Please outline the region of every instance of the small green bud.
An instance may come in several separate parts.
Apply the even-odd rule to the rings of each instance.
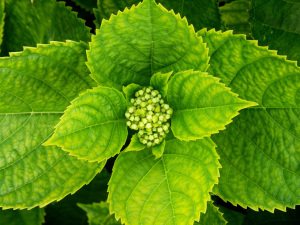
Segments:
[[[159,139],[155,139],[154,142],[155,144],[159,144],[160,142],[160,140]]]
[[[126,124],[126,125],[130,127],[131,125],[131,121],[127,121]]]
[[[137,130],[138,128],[136,124],[132,124],[130,128],[134,130]]]
[[[135,107],[130,107],[128,110],[129,113],[133,113],[135,111]]]
[[[136,117],[132,116],[128,119],[131,121],[134,121],[134,118]]]
[[[151,123],[147,123],[145,127],[147,128],[145,129],[149,129],[152,128],[152,124]]]
[[[131,115],[129,114],[131,113],[127,112],[126,111],[125,116],[128,120],[129,119]]]

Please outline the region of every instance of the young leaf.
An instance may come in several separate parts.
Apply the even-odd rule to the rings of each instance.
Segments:
[[[300,82],[300,69],[295,62],[288,61],[282,56],[277,56],[275,51],[270,51],[265,47],[258,47],[256,41],[247,41],[244,35],[232,35],[232,32],[219,32],[203,30],[199,32],[209,47],[211,58],[209,71],[215,76],[220,77],[223,82],[242,98],[259,103],[258,107],[243,110],[239,116],[221,133],[212,137],[217,144],[222,166],[219,184],[214,188],[214,192],[220,196],[223,200],[246,207],[250,207],[256,210],[260,208],[265,210],[274,211],[274,207],[283,211],[288,207],[294,208],[300,201],[300,175],[299,164],[300,134],[299,130],[300,106],[299,94]]]
[[[79,93],[91,87],[95,84],[89,76],[89,72],[85,64],[86,58],[85,53],[87,44],[71,42],[63,43],[54,42],[49,45],[40,45],[36,48],[27,48],[21,53],[13,53],[10,58],[0,58],[0,122],[0,206],[4,208],[32,208],[36,206],[43,206],[55,200],[59,200],[67,195],[76,191],[85,184],[89,183],[96,174],[100,172],[105,163],[88,163],[70,156],[57,147],[43,147],[42,143],[52,135],[54,128],[66,108]]]
[[[229,124],[232,118],[238,115],[238,111],[244,108],[256,105],[256,103],[246,101],[238,98],[238,96],[230,91],[230,89],[225,87],[225,85],[220,83],[218,79],[201,72],[189,70],[189,71],[179,72],[172,77],[169,83],[167,98],[171,108],[173,108],[174,112],[172,118],[172,123],[171,128],[175,136],[176,137],[182,140],[190,140],[201,139],[219,131],[225,129],[225,125]]]
[[[119,153],[127,138],[128,133],[126,124],[125,113],[127,109],[127,105],[124,96],[118,91],[112,88],[98,87],[87,91],[71,102],[71,104],[65,112],[56,128],[55,132],[51,138],[43,146],[56,145],[62,147],[62,149],[66,151],[80,159],[84,159],[93,162],[106,160]]]
[[[227,222],[223,217],[223,213],[221,213],[217,207],[211,202],[207,202],[207,209],[205,213],[201,213],[199,222],[195,222],[194,225],[223,225],[227,224]]]
[[[93,9],[96,8],[97,8],[97,0],[71,0],[74,2],[79,6],[83,8],[84,9],[89,10],[87,11],[93,12]]]
[[[154,89],[159,91],[162,96],[162,97],[166,97],[168,88],[168,81],[170,77],[173,72],[165,73],[164,74],[159,72],[155,74],[151,77],[150,84]]]
[[[206,27],[210,29],[215,28],[218,30],[222,28],[222,22],[221,24],[220,14],[218,10],[216,1],[212,0],[203,0],[199,1],[191,0],[157,0],[156,2],[161,4],[169,10],[173,10],[177,13],[180,13],[182,17],[186,17],[191,25],[192,23],[196,30],[199,30]],[[98,9],[95,9],[94,11],[96,18],[96,25],[99,29],[102,19],[108,19],[113,14],[117,14],[118,10],[123,11],[125,7],[130,8],[133,4],[137,4],[143,0],[126,0],[128,1],[120,0],[98,0]]]
[[[142,86],[141,86],[137,84],[130,84],[125,87],[123,85],[123,91],[127,100],[128,101],[129,101],[133,98],[135,98],[135,94],[138,90],[142,89]]]
[[[41,225],[44,221],[44,209],[43,209],[36,207],[36,208],[29,210],[11,210],[13,209],[5,210],[1,210],[0,208],[0,221],[2,225]]]
[[[293,60],[298,60],[298,67],[300,64],[300,24],[299,20],[300,14],[300,0],[292,0],[288,1],[284,0],[251,0],[251,9],[249,12],[250,16],[249,21],[251,25],[251,34],[253,38],[258,40],[260,45],[266,45],[273,49],[278,50],[279,54],[287,55],[287,58]]]
[[[137,136],[137,134],[134,134],[131,139],[131,141],[127,148],[126,147],[125,152],[132,151],[138,151],[142,150],[146,148],[146,145],[142,144],[139,140]]]
[[[166,143],[164,139],[161,143],[153,147],[152,148],[152,152],[155,157],[155,160],[159,158],[163,155],[165,147],[165,143]]]
[[[37,43],[43,44],[47,44],[51,41],[63,41],[68,40],[90,42],[90,29],[85,26],[85,22],[82,20],[77,18],[75,13],[71,11],[71,7],[65,7],[65,3],[57,2],[54,0],[46,0],[48,1],[40,0],[36,1],[32,4],[29,0],[9,0],[5,2],[5,9],[6,15],[4,31],[4,38],[2,48],[2,55],[8,55],[8,52],[17,51],[21,51],[24,46],[36,46]]]
[[[121,222],[116,220],[114,214],[110,214],[109,211],[109,204],[106,202],[101,202],[99,203],[94,203],[91,205],[79,204],[77,205],[85,211],[86,211],[88,218],[89,225],[121,225]]]
[[[149,224],[167,224],[171,225],[180,224],[190,225],[194,223],[194,220],[199,220],[200,212],[206,212],[206,203],[210,198],[209,192],[217,181],[219,176],[218,169],[220,167],[214,144],[209,137],[204,139],[195,141],[185,142],[174,139],[166,142],[164,154],[159,159],[155,160],[150,149],[137,152],[122,152],[117,159],[114,165],[113,172],[109,185],[109,194],[108,201],[110,204],[110,211],[116,214],[116,218],[121,218],[122,222],[130,225]]]
[[[87,53],[88,57],[88,65],[92,73],[91,75],[100,85],[114,87],[120,90],[124,86],[133,83],[143,86],[148,86],[152,75],[158,72],[166,73],[171,71],[178,72],[182,70],[191,69],[205,71],[208,67],[208,51],[202,41],[202,39],[197,37],[192,26],[188,26],[187,19],[181,19],[179,15],[175,15],[173,11],[168,11],[160,5],[157,5],[154,0],[145,0],[137,6],[133,6],[130,10],[126,9],[116,16],[112,16],[109,21],[103,21],[101,28],[97,31],[90,44],[90,49]]]

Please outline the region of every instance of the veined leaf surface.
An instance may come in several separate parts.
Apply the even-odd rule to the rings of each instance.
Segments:
[[[41,225],[44,221],[44,209],[43,209],[36,207],[36,208],[29,210],[11,210],[13,209],[5,210],[1,210],[0,208],[0,221],[2,225]]]
[[[243,110],[239,116],[225,130],[212,137],[218,147],[217,150],[220,155],[222,168],[219,183],[213,191],[226,201],[256,210],[259,208],[272,211],[276,208],[284,211],[288,207],[294,208],[300,201],[300,172],[299,168],[300,158],[300,97],[299,93],[300,87],[300,69],[295,62],[288,61],[282,56],[277,56],[275,51],[270,51],[265,47],[258,47],[256,41],[246,41],[245,35],[233,35],[230,31],[223,33],[219,32],[202,30],[199,33],[207,44],[210,50],[209,54],[211,58],[209,72],[217,77],[242,98],[251,101],[257,102],[259,106]]]
[[[110,211],[116,214],[116,219],[121,217],[122,223],[128,225],[153,224],[166,224],[171,225],[179,224],[192,225],[195,220],[199,221],[200,212],[206,212],[206,204],[210,197],[209,193],[218,179],[219,158],[215,150],[215,146],[209,137],[201,140],[186,142],[175,139],[166,141],[164,153],[159,159],[155,160],[153,155],[151,149],[135,152],[122,152],[117,159],[114,165],[113,172],[109,185],[109,194],[108,201],[110,204]]]
[[[205,213],[201,213],[199,222],[195,222],[194,225],[223,225],[227,224],[227,222],[223,217],[223,213],[221,213],[217,207],[211,202],[207,202],[207,209]]]
[[[172,116],[172,123],[171,128],[175,136],[180,139],[188,141],[210,136],[212,134],[224,129],[226,125],[230,123],[232,118],[238,115],[238,111],[244,108],[256,105],[256,103],[246,101],[238,98],[238,96],[230,91],[225,85],[220,83],[218,79],[202,72],[189,70],[177,73],[171,79],[168,86],[167,98],[171,108],[175,111]]]
[[[123,12],[119,12],[117,16],[113,15],[109,21],[103,21],[101,28],[96,31],[96,35],[92,39],[88,53],[88,65],[92,73],[91,76],[97,81],[99,85],[114,87],[120,90],[124,86],[133,83],[145,86],[149,85],[151,76],[158,72],[167,73],[171,71],[177,72],[189,69],[204,71],[208,68],[208,51],[202,41],[195,33],[193,27],[189,26],[186,19],[181,19],[179,15],[175,15],[173,11],[168,11],[160,5],[157,5],[154,0],[145,0],[137,6],[133,6],[129,11],[127,8]]]
[[[55,200],[60,200],[68,194],[76,191],[85,184],[89,183],[96,174],[101,171],[105,163],[90,163],[73,158],[56,146],[46,147],[41,145],[52,135],[55,126],[69,104],[78,94],[95,85],[94,81],[89,76],[89,72],[85,64],[86,58],[85,53],[87,46],[83,43],[68,42],[64,43],[54,42],[49,45],[40,45],[36,48],[26,48],[24,52],[12,54],[9,58],[0,58],[0,123],[0,206],[4,208],[32,208],[38,205],[42,207]]]
[[[58,145],[64,150],[77,157],[80,159],[84,159],[92,162],[97,161],[99,162],[110,158],[120,152],[121,148],[125,143],[128,134],[127,129],[125,115],[127,108],[127,104],[122,93],[112,88],[102,87],[96,87],[96,88],[86,91],[73,101],[65,112],[56,128],[54,135],[43,145]]]

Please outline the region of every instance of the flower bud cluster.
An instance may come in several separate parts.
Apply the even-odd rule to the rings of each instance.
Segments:
[[[135,93],[135,97],[130,100],[131,105],[126,112],[125,115],[127,119],[127,126],[134,130],[138,131],[137,135],[140,142],[150,147],[157,145],[163,141],[169,131],[170,124],[168,122],[172,115],[173,111],[168,104],[165,104],[160,93],[156,90],[153,90],[153,87],[145,87]]]

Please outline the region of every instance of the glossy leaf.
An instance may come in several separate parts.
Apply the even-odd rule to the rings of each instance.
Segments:
[[[32,46],[34,47],[38,44],[47,44],[51,41],[63,41],[68,40],[90,42],[90,29],[85,26],[85,22],[82,20],[77,18],[76,14],[72,12],[70,7],[65,7],[64,3],[53,0],[37,0],[32,4],[30,0],[5,0],[5,10],[6,16],[4,30],[4,38],[2,46],[2,55],[8,55],[8,52],[21,51],[24,46]]]
[[[87,212],[88,219],[89,225],[121,225],[120,221],[118,221],[116,220],[114,215],[109,213],[109,204],[105,202],[101,202],[99,203],[94,203],[90,205],[82,204],[78,204],[78,206]]]
[[[142,144],[139,140],[137,136],[137,134],[134,134],[131,139],[130,143],[126,149],[125,148],[125,152],[132,151],[138,151],[142,150],[146,148],[146,145]]]
[[[130,225],[147,224],[181,224],[190,225],[199,220],[200,212],[206,212],[206,203],[210,198],[209,192],[217,181],[219,175],[218,171],[219,165],[214,143],[208,138],[200,140],[185,142],[174,139],[166,141],[165,151],[161,158],[155,160],[150,149],[137,152],[122,152],[117,159],[114,165],[113,172],[109,185],[109,195],[108,199],[111,213],[116,213],[116,218],[121,218],[123,223]]]
[[[239,34],[244,34],[249,35],[250,33],[250,25],[248,22],[249,15],[248,11],[250,8],[250,0],[236,0],[234,1],[229,3],[219,8],[222,18],[225,22],[227,28],[234,31],[234,33]]]
[[[36,48],[26,48],[24,52],[12,54],[9,58],[0,58],[0,141],[0,206],[4,208],[32,208],[36,206],[42,207],[55,200],[59,200],[69,194],[74,192],[92,180],[95,175],[101,171],[105,163],[88,163],[72,157],[57,147],[45,147],[41,144],[50,137],[54,131],[54,127],[58,122],[65,109],[78,94],[96,84],[89,78],[89,72],[85,64],[86,58],[85,53],[87,46],[82,43],[69,42],[65,43],[54,42],[49,45],[40,45]]]
[[[128,102],[131,102],[129,101],[133,98],[135,98],[135,94],[137,91],[142,89],[142,86],[141,86],[137,84],[130,84],[125,87],[123,87],[123,91]]]
[[[211,202],[207,202],[207,209],[205,213],[201,213],[200,217],[200,221],[199,222],[195,222],[194,225],[210,225],[208,224],[215,225],[223,225],[227,224],[227,222],[223,217],[223,213],[221,213],[217,207]]]
[[[41,225],[44,221],[44,210],[38,207],[30,210],[11,210],[13,209],[5,210],[1,210],[0,208],[0,220],[1,224],[6,225]]]
[[[214,188],[214,192],[224,200],[229,201],[234,205],[238,204],[244,207],[249,207],[256,210],[259,208],[272,211],[276,208],[284,211],[288,207],[294,208],[300,201],[300,173],[299,166],[300,132],[299,128],[300,108],[299,90],[300,86],[300,69],[295,62],[286,61],[285,57],[277,56],[275,51],[270,51],[265,47],[258,47],[256,41],[246,41],[244,35],[232,35],[232,32],[219,32],[203,30],[199,32],[210,49],[210,73],[219,78],[234,92],[239,94],[241,98],[259,103],[259,106],[243,110],[239,116],[223,131],[212,137],[218,147],[222,166],[219,184]]]
[[[168,72],[170,73],[159,73],[155,74],[151,77],[150,84],[154,89],[159,91],[162,96],[162,97],[166,97],[168,88],[168,81],[173,72]]]
[[[201,139],[219,131],[225,129],[225,125],[229,124],[232,118],[238,115],[238,111],[244,108],[256,105],[256,103],[246,101],[238,98],[238,96],[230,91],[230,89],[225,87],[225,85],[220,83],[218,79],[204,73],[190,70],[190,71],[179,72],[172,77],[169,83],[167,98],[170,106],[173,110],[171,129],[176,137],[182,140],[190,140]]]
[[[215,0],[168,0],[157,0],[156,2],[161,4],[169,10],[174,10],[176,14],[180,13],[182,17],[187,17],[189,24],[193,24],[196,30],[199,30],[206,27],[210,29],[212,28],[221,29],[222,25],[220,17],[220,14],[218,10],[217,5]],[[96,24],[99,29],[102,19],[108,19],[113,14],[117,14],[118,10],[123,11],[125,7],[130,8],[133,4],[137,5],[142,0],[126,0],[128,1],[120,0],[98,0],[98,9],[94,11],[96,18]]]
[[[164,139],[161,143],[153,147],[152,148],[152,152],[155,157],[155,160],[159,158],[163,155],[165,147],[165,143],[166,143]]]
[[[167,73],[171,71],[177,72],[182,70],[191,69],[205,71],[208,67],[208,61],[207,50],[201,39],[196,36],[193,27],[189,26],[186,19],[181,19],[179,15],[175,15],[173,11],[168,11],[160,5],[157,5],[154,0],[145,0],[137,6],[133,6],[130,10],[126,9],[116,16],[112,16],[109,21],[103,21],[101,28],[96,32],[96,36],[93,36],[88,53],[88,65],[92,73],[91,76],[97,81],[99,85],[114,87],[120,90],[124,86],[133,83],[143,86],[148,86],[152,75],[158,72]]]
[[[278,50],[278,53],[282,55],[287,55],[287,58],[291,60],[297,60],[300,66],[300,23],[299,19],[300,15],[300,1],[296,0],[252,0],[251,3],[250,17],[249,21],[251,25],[251,34],[253,38],[257,40],[260,45],[265,45],[270,47],[270,49]]]
[[[122,147],[125,143],[128,135],[125,116],[127,105],[124,96],[118,91],[112,88],[98,87],[87,91],[71,102],[71,106],[66,110],[55,130],[53,136],[43,145],[56,145],[62,147],[62,149],[79,158],[87,160],[91,162],[97,161],[100,162],[110,158],[119,153]]]

